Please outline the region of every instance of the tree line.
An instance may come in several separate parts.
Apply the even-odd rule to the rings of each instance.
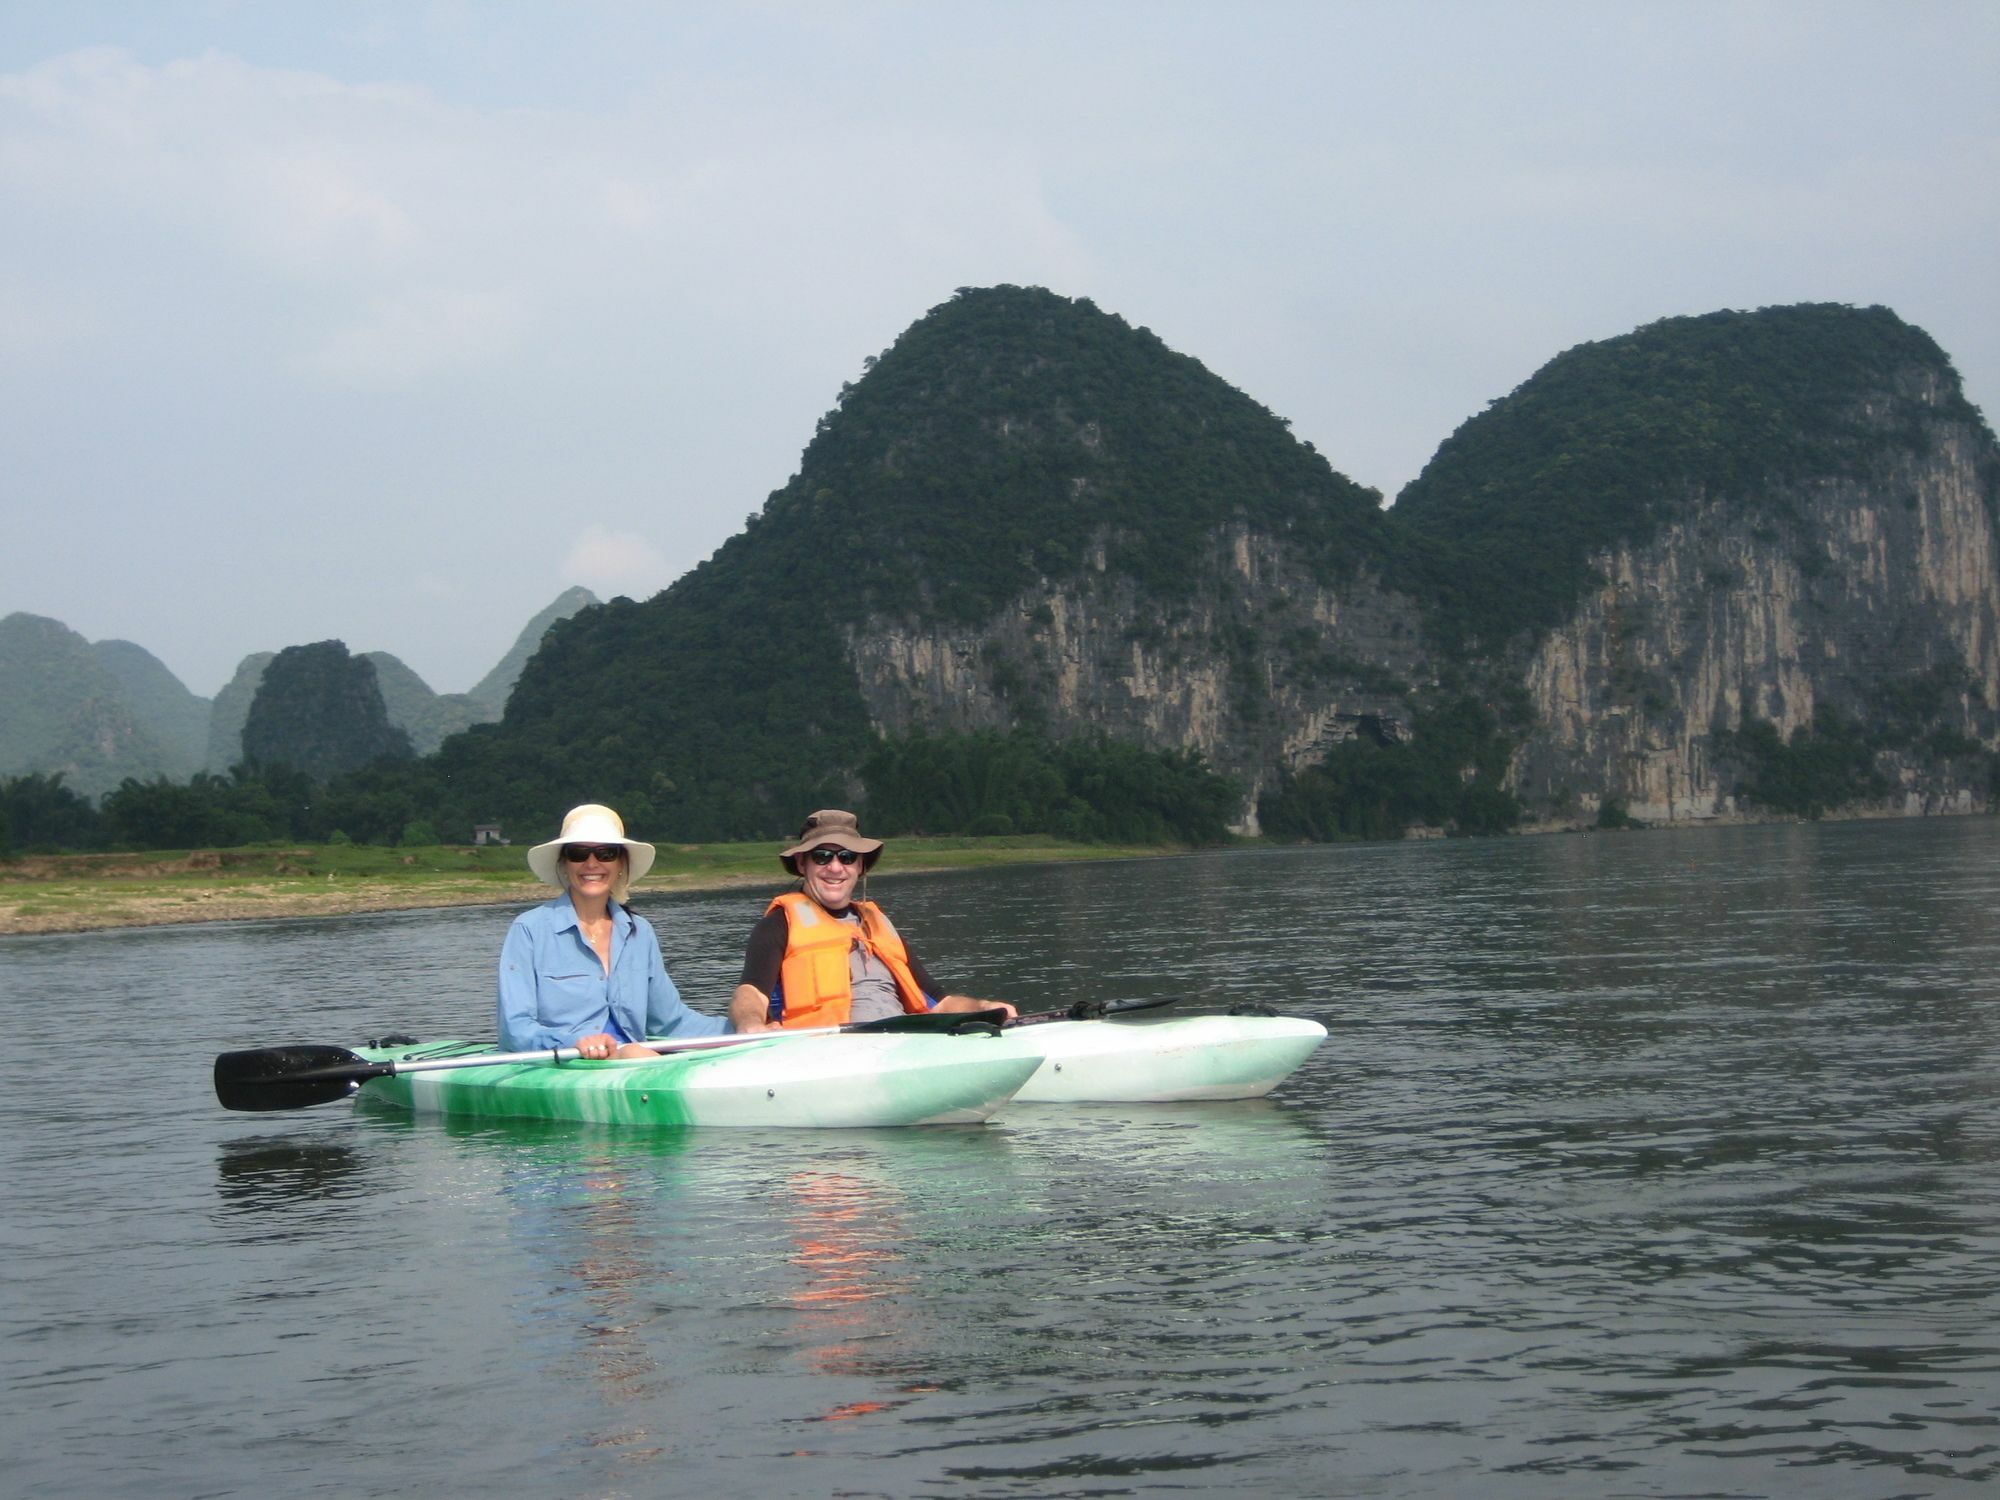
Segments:
[[[1223,841],[1242,790],[1190,751],[1155,751],[1102,737],[1057,741],[1020,730],[1012,734],[920,735],[877,741],[860,766],[866,825],[887,833],[990,835],[1037,832],[1080,842],[1199,844]],[[434,761],[390,758],[359,770],[320,778],[287,764],[242,763],[225,776],[200,772],[186,781],[128,779],[96,803],[64,786],[61,773],[0,779],[0,853],[172,850],[277,843],[349,842],[385,846],[470,842],[476,819],[454,811]],[[655,839],[687,840],[685,825],[656,818],[650,803],[611,797],[636,833]],[[843,786],[824,786],[799,799],[790,817],[849,800]],[[541,837],[540,824],[511,831]],[[572,790],[568,803],[595,795]]]
[[[1458,835],[1498,834],[1517,827],[1523,809],[1503,784],[1513,745],[1494,711],[1472,697],[1458,697],[1415,717],[1408,741],[1392,742],[1362,734],[1336,745],[1320,764],[1283,777],[1275,790],[1259,799],[1259,819],[1264,832],[1272,837],[1319,842],[1399,838],[1412,826],[1434,827]]]
[[[0,854],[223,848],[257,844],[351,842],[381,845],[428,845],[446,841],[406,788],[395,786],[396,777],[365,771],[323,783],[292,767],[240,764],[227,775],[201,772],[182,784],[164,776],[148,780],[128,778],[96,803],[65,786],[63,774],[36,774],[0,779]],[[470,828],[453,841],[470,842]]]

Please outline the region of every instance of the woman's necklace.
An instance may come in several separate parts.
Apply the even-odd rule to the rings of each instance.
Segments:
[[[607,906],[593,915],[578,911],[578,926],[586,941],[599,958],[607,976],[610,968],[610,950],[613,925]]]

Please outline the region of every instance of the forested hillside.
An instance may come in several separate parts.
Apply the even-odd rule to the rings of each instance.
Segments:
[[[500,661],[466,693],[438,693],[396,656],[386,652],[363,653],[374,666],[389,721],[408,735],[413,749],[420,755],[434,752],[446,737],[474,725],[499,719],[514,682],[552,624],[598,602],[590,590],[572,586],[530,619]],[[273,653],[263,651],[246,658],[229,684],[217,695],[210,718],[206,769],[222,775],[243,759],[242,729]]]
[[[244,759],[259,766],[286,766],[321,780],[386,759],[407,759],[412,753],[409,736],[390,722],[373,661],[350,655],[343,642],[331,640],[282,649],[267,667],[243,730]]]
[[[137,644],[120,640],[103,640],[91,645],[97,660],[119,684],[122,700],[136,719],[160,745],[165,758],[162,770],[170,776],[185,777],[200,767],[205,753],[210,703],[190,691],[159,659]]]
[[[1028,287],[964,290],[914,325],[843,394],[805,452],[800,472],[751,524],[774,532],[759,547],[759,563],[778,579],[818,574],[846,583],[835,619],[848,624],[872,615],[968,623],[982,620],[1032,586],[1091,568],[1128,580],[1168,609],[1183,607],[1195,584],[1196,542],[1239,517],[1290,539],[1328,582],[1343,579],[1382,550],[1380,497],[1337,474],[1272,413],[1154,335],[1080,300]]]
[[[552,625],[600,602],[590,590],[572,586],[529,620],[499,662],[466,693],[437,693],[396,656],[386,652],[365,653],[374,665],[390,721],[408,735],[414,751],[421,756],[434,752],[448,736],[500,718],[516,681]]]
[[[690,838],[766,836],[793,826],[806,808],[856,798],[877,733],[848,654],[850,635],[889,620],[912,627],[980,621],[1053,580],[1103,576],[1142,593],[1156,619],[1189,611],[1202,549],[1235,523],[1283,537],[1312,575],[1334,583],[1384,554],[1378,497],[1336,474],[1269,412],[1154,336],[1092,306],[1042,290],[1002,287],[961,293],[917,323],[845,390],[805,450],[798,474],[710,559],[647,604],[619,601],[559,626],[522,676],[502,725],[448,742],[439,759],[443,796],[478,787],[493,800],[486,815],[543,824],[579,786],[629,809],[631,819]]]
[[[1937,343],[1884,308],[1802,305],[1662,320],[1632,333],[1567,351],[1457,430],[1395,502],[1392,525],[1413,540],[1408,550],[1441,642],[1497,652],[1518,630],[1546,630],[1567,618],[1593,577],[1592,558],[1616,544],[1645,545],[1698,494],[1726,496],[1769,521],[1789,520],[1800,488],[1860,471],[1885,444],[1916,448],[1924,442],[1920,407],[1906,404],[1887,427],[1870,410],[1918,382],[1943,380],[1936,416],[1977,420]]]
[[[1454,435],[1398,502],[1393,520],[1425,543],[1431,630],[1443,657],[1484,659],[1523,694],[1527,711],[1508,784],[1529,809],[1549,819],[1672,821],[1856,811],[1923,813],[1990,807],[2000,778],[2000,450],[1937,343],[1886,309],[1815,305],[1672,319],[1564,354]]]
[[[601,602],[591,590],[577,585],[566,589],[528,621],[503,657],[462,696],[475,710],[477,722],[489,722],[500,717],[515,684],[551,626]]]
[[[28,773],[62,774],[71,788],[94,798],[129,776],[188,775],[200,765],[195,725],[207,706],[178,683],[158,661],[129,641],[89,642],[56,620],[16,612],[0,619],[0,776]]]

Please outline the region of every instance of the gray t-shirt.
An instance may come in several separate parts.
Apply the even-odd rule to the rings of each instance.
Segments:
[[[851,1022],[865,1022],[901,1014],[903,1010],[894,979],[887,965],[857,942],[850,948],[849,963],[852,997],[850,1015]],[[859,915],[850,908],[839,919],[859,930]]]

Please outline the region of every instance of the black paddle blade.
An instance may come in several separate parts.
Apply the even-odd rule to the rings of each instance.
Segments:
[[[1106,1001],[1105,1014],[1116,1014],[1160,1008],[1177,1002],[1181,997],[1174,995],[1147,998]]]
[[[392,1071],[387,1065],[371,1063],[348,1050],[331,1046],[297,1045],[284,1047],[226,1052],[215,1058],[214,1085],[219,1102],[227,1109],[253,1112],[306,1107],[348,1097],[362,1080]]]
[[[1005,1019],[1005,1012],[995,1009],[973,1012],[946,1012],[932,1011],[895,1015],[853,1025],[850,1029],[856,1032],[912,1032],[942,1034],[952,1034],[968,1023],[1001,1024]]]
[[[1063,1021],[1092,1021],[1129,1012],[1155,1009],[1175,1003],[1181,997],[1169,995],[1154,998],[1102,1001],[1094,1000],[1078,1000],[1065,1009],[1022,1015],[1008,1025],[1014,1026],[1035,1025]]]

